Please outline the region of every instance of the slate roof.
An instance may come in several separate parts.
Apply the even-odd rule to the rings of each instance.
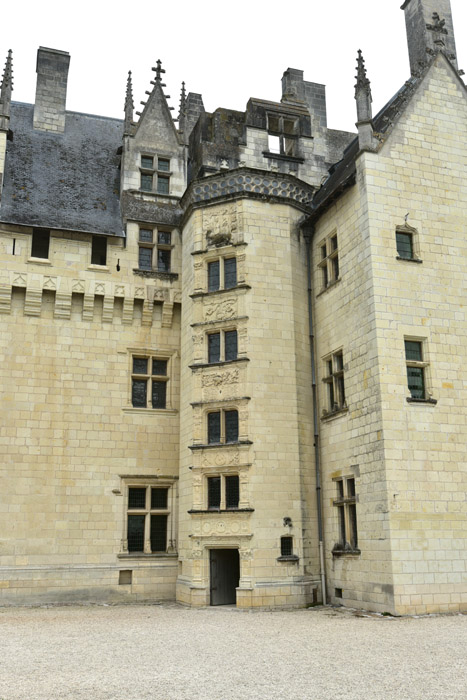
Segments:
[[[342,160],[332,166],[329,171],[329,176],[322,186],[316,193],[313,200],[313,208],[316,213],[322,213],[343,190],[354,183],[356,171],[355,161],[360,150],[358,134],[345,149]],[[411,77],[403,86],[379,112],[373,119],[374,131],[383,135],[395,121],[403,109],[407,101],[414,91],[420,80],[419,78]],[[313,213],[311,219],[315,218]]]
[[[10,128],[13,133],[13,140],[7,142],[6,168],[0,210],[0,222],[47,228],[89,232],[117,236],[124,236],[120,210],[119,193],[120,172],[117,151],[122,143],[123,121],[115,119],[67,111],[65,132],[61,134],[42,131],[33,129],[33,105],[12,102]]]

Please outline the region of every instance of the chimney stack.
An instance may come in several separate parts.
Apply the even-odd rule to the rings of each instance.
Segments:
[[[457,71],[457,58],[450,0],[406,0],[401,7],[405,14],[406,27],[411,75],[417,75],[423,67],[436,51],[443,50]]]
[[[34,128],[40,130],[63,133],[65,129],[65,111],[67,84],[70,55],[66,52],[48,48],[39,47],[37,57],[37,79],[34,112]]]

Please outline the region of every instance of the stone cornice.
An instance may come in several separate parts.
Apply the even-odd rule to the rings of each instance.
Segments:
[[[240,198],[250,198],[291,205],[300,210],[306,212],[311,212],[311,201],[316,188],[289,174],[278,173],[245,167],[232,170],[220,172],[193,181],[188,187],[180,202],[185,213],[183,218],[188,217],[192,209]]]

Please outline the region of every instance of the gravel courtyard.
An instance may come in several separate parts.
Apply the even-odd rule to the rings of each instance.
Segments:
[[[190,609],[169,604],[149,606],[86,606],[31,608],[0,608],[0,700],[199,700],[276,700],[338,699],[342,698],[394,700],[467,698],[467,616],[459,615],[395,619],[333,608],[318,608],[289,612],[250,612],[227,608]]]

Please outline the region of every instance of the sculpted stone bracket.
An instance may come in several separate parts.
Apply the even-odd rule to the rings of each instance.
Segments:
[[[14,288],[25,289],[24,316],[41,317],[43,292],[53,292],[55,296],[54,318],[65,320],[71,319],[73,295],[82,296],[82,320],[92,322],[95,318],[96,298],[102,299],[102,310],[101,319],[103,323],[113,323],[115,314],[115,301],[121,299],[123,303],[122,316],[122,325],[132,325],[135,320],[134,312],[135,300],[142,300],[141,326],[153,326],[153,308],[155,303],[161,303],[162,307],[161,327],[172,327],[174,304],[181,303],[181,291],[170,288],[159,288],[152,285],[136,286],[97,281],[87,281],[79,279],[71,280],[50,275],[10,272],[10,281],[0,283],[0,314],[11,314],[11,301]]]

